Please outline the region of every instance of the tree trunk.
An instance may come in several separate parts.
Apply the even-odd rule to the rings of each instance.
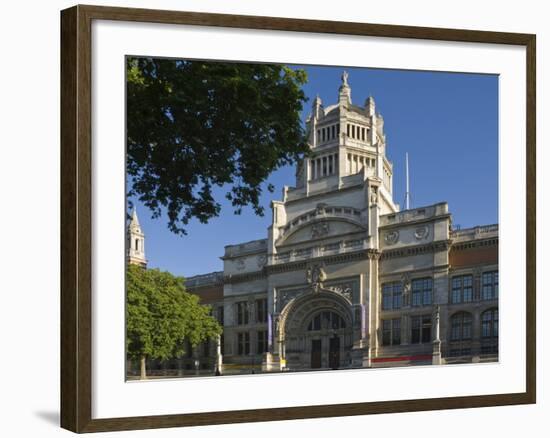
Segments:
[[[143,380],[147,379],[146,372],[146,356],[144,355],[142,355],[140,359],[140,379]]]

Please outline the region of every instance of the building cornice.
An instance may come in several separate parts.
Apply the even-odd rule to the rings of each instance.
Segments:
[[[380,256],[380,252],[375,249],[367,249],[348,253],[317,257],[306,260],[302,260],[285,263],[266,266],[261,270],[248,273],[233,275],[228,275],[224,277],[224,282],[229,284],[240,283],[253,280],[264,279],[269,275],[300,270],[305,270],[309,264],[313,262],[328,265],[343,263],[359,260],[371,259],[378,260]]]
[[[451,245],[451,240],[442,240],[420,245],[410,246],[386,250],[383,250],[381,254],[381,260],[402,257],[408,257],[417,255],[422,254],[439,251],[448,251]]]
[[[389,224],[378,226],[379,230],[387,230],[391,229],[400,228],[404,226],[412,226],[427,223],[433,222],[437,220],[450,219],[452,215],[449,213],[445,213],[443,214],[437,215],[426,218],[417,219]]]
[[[297,202],[303,201],[304,199],[308,199],[308,200],[317,198],[321,198],[332,192],[341,192],[362,189],[365,181],[362,180],[356,184],[348,186],[342,187],[336,187],[332,190],[324,191],[306,195],[295,199],[289,199],[284,202],[286,204],[291,204]]]
[[[461,251],[465,250],[474,249],[485,246],[498,246],[499,242],[498,236],[494,238],[482,239],[478,239],[457,243],[452,243],[451,247],[451,251]]]

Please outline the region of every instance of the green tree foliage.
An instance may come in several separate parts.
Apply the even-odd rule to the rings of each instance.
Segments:
[[[281,167],[298,161],[308,150],[300,117],[303,103],[307,100],[301,86],[308,80],[305,71],[291,69],[283,65],[208,62],[128,57],[127,63],[127,170],[129,178],[129,197],[136,197],[151,210],[155,219],[165,210],[168,217],[168,227],[173,233],[186,234],[185,226],[192,217],[204,223],[220,214],[221,201],[214,198],[213,188],[220,187],[238,215],[244,206],[251,206],[256,214],[263,215],[264,210],[259,201],[265,181],[271,172]],[[267,185],[267,190],[273,192],[273,186]]]
[[[210,316],[210,307],[199,304],[199,297],[186,292],[183,278],[174,276],[167,272],[162,272],[157,269],[147,270],[135,265],[128,265],[126,281],[127,289],[127,299],[126,314],[127,334],[126,339],[128,356],[132,359],[139,359],[141,363],[141,376],[145,378],[145,358],[164,360],[184,354],[186,341],[195,346],[208,339],[215,338],[221,334],[222,330],[216,319]]]

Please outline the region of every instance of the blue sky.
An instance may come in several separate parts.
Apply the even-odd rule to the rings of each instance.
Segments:
[[[355,68],[347,68],[353,103],[363,106],[365,100],[370,94],[375,98],[378,113],[383,114],[387,139],[387,155],[394,166],[394,201],[403,206],[405,187],[405,152],[409,153],[411,208],[443,201],[448,202],[454,225],[462,228],[498,222],[498,76],[489,75]],[[146,236],[145,246],[149,267],[166,270],[178,275],[190,276],[222,269],[222,257],[225,245],[265,238],[271,217],[270,204],[271,199],[281,199],[282,186],[295,184],[294,167],[286,167],[272,174],[269,180],[276,188],[274,194],[264,193],[261,201],[266,208],[265,217],[258,217],[247,207],[240,216],[234,215],[230,205],[223,199],[224,190],[217,193],[222,205],[221,215],[204,225],[195,220],[188,225],[188,236],[178,236],[167,230],[165,218],[151,219],[149,211],[137,201],[136,206],[142,228]],[[343,67],[302,67],[308,72],[308,82],[303,89],[310,100],[304,106],[303,119],[309,114],[313,99],[318,93],[325,106],[336,104]]]

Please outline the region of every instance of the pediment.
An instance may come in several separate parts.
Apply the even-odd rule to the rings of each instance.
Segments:
[[[327,218],[313,221],[295,228],[289,233],[284,235],[277,243],[277,245],[286,245],[312,241],[313,240],[329,238],[337,236],[342,236],[367,230],[363,225],[345,218]]]

